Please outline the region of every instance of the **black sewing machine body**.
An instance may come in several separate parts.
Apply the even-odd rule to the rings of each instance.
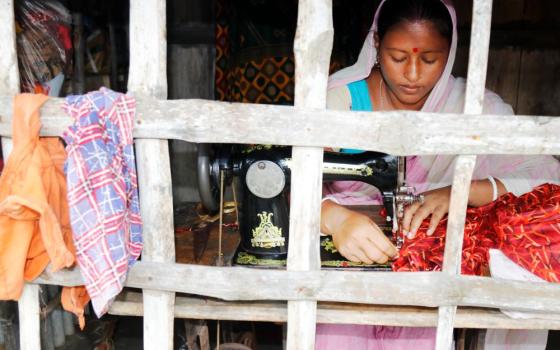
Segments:
[[[214,154],[199,156],[199,186],[207,190],[207,194],[201,193],[203,203],[209,210],[217,210],[219,206],[214,199],[219,198],[216,194],[223,177],[223,186],[231,184],[234,176],[241,180],[241,200],[239,214],[241,241],[240,251],[264,261],[285,260],[287,256],[289,236],[289,201],[291,173],[291,147],[257,146],[242,149],[238,146],[224,145],[214,150]],[[394,202],[395,190],[398,186],[398,157],[375,152],[366,152],[355,154],[348,154],[333,152],[325,152],[323,164],[323,181],[360,181],[373,185],[382,192],[388,222],[394,218]],[[208,177],[210,184],[200,183],[201,177],[205,181]],[[201,163],[200,158],[206,159]]]

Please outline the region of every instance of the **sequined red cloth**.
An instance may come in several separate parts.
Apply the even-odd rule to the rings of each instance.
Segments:
[[[545,184],[524,195],[517,197],[510,193],[503,196],[494,202],[480,208],[469,208],[467,212],[463,245],[462,274],[488,275],[488,250],[492,248],[500,249],[504,254],[521,266],[547,281],[560,282],[560,186]],[[407,239],[400,252],[399,258],[395,260],[392,267],[394,271],[434,271],[441,270],[445,240],[447,219],[443,219],[432,236],[426,236],[429,220],[424,221],[414,239]]]

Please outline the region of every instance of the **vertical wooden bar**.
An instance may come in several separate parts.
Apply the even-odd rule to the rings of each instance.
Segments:
[[[52,326],[54,347],[60,347],[64,345],[66,336],[64,327],[63,312],[61,306],[57,306],[51,313],[49,316]],[[60,298],[60,292],[61,288],[59,286],[51,285],[49,286],[45,286],[48,293],[48,297],[46,300],[50,301],[56,298]]]
[[[0,5],[0,39],[3,44],[3,52],[0,56],[0,94],[4,94],[11,95],[18,92],[19,88],[19,79],[17,65],[15,31],[14,16],[14,5],[13,0],[5,0]],[[11,139],[2,137],[1,142],[3,153],[3,158],[5,162],[12,148]],[[6,334],[9,330],[5,323],[0,322],[0,346],[6,344],[10,335]],[[0,315],[6,315],[11,312],[8,302],[0,301]]]
[[[322,166],[323,152],[322,148],[304,147],[294,147],[292,151],[293,166],[292,171],[290,221],[290,240],[287,270],[320,270],[319,243],[320,219],[320,205],[322,178]],[[298,19],[294,48],[296,68],[295,108],[325,108],[329,61],[332,48],[333,35],[332,12],[332,0],[299,0]],[[314,350],[316,322],[316,301],[288,301],[287,349]]]
[[[488,57],[489,53],[490,35],[492,15],[492,0],[474,0],[473,7],[473,16],[470,43],[469,56],[469,60],[464,111],[465,114],[481,114],[483,109],[485,86],[487,75]]]
[[[473,0],[473,15],[470,44],[469,61],[464,112],[466,114],[480,114],[483,110],[484,97],[488,58],[490,37],[492,6],[492,0]],[[450,207],[443,267],[443,272],[450,275],[459,274],[461,269],[462,246],[464,231],[464,223],[472,174],[476,161],[476,156],[461,156],[456,159]],[[439,307],[438,314],[438,321],[436,345],[436,350],[448,350],[452,346],[453,326],[457,305]]]
[[[2,42],[3,51],[0,57],[0,95],[14,95],[19,93],[19,76],[16,49],[16,40],[14,10],[14,4],[13,0],[4,0],[0,5],[0,42]],[[23,350],[37,350],[41,348],[40,339],[39,291],[39,285],[26,284],[18,304],[20,328],[20,348]],[[2,148],[4,161],[7,161],[12,149],[12,143],[10,138],[2,138]]]
[[[16,49],[15,25],[14,12],[14,0],[3,0],[0,4],[0,38],[2,41],[2,53],[0,56],[0,91],[3,94],[14,94],[19,92],[19,76]]]
[[[143,232],[144,246],[142,257],[143,261],[174,262],[175,256],[171,178],[168,145],[168,140],[136,140],[136,147],[141,213],[144,224]],[[166,28],[166,0],[130,0],[130,66],[128,88],[137,97],[142,96],[163,99],[167,99],[167,83],[166,60],[167,55]],[[173,349],[173,325],[175,293],[143,290],[144,312],[144,349]]]
[[[14,12],[14,0],[3,0],[0,5],[0,42],[2,42],[2,54],[0,54],[0,94],[5,95],[14,95],[19,93],[19,75],[16,48],[16,38]],[[12,148],[11,139],[7,138],[2,138],[2,145],[4,161],[6,161],[9,154]]]
[[[54,339],[54,334],[53,325],[50,321],[48,316],[40,315],[40,330],[41,350],[55,350]],[[48,303],[48,296],[47,285],[39,285],[39,310],[44,310]]]
[[[442,273],[452,275],[460,273],[463,238],[464,226],[468,199],[472,174],[476,160],[476,156],[459,156],[456,160],[454,171],[454,176],[450,204],[443,268]],[[439,308],[438,313],[438,319],[436,347],[437,350],[450,350],[452,342],[453,327],[457,306],[444,306]]]
[[[33,284],[26,284],[22,294],[18,303],[19,313],[20,341],[20,350],[41,350],[40,323],[39,290],[39,285]]]

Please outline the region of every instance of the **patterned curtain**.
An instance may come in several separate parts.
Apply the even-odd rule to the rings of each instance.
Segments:
[[[297,17],[297,0],[278,1],[270,0],[218,0],[216,12],[216,57],[215,92],[216,99],[221,101],[289,105],[293,104],[294,96],[294,75],[295,67],[293,48]],[[352,63],[356,60],[361,45],[372,19],[378,1],[366,0],[352,0],[351,5],[345,0],[334,0],[335,39],[330,69],[331,73]]]

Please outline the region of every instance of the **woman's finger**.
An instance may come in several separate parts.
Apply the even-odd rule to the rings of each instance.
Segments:
[[[396,247],[392,244],[390,240],[383,232],[383,231],[372,222],[371,221],[371,225],[375,231],[375,233],[367,237],[369,241],[375,245],[383,254],[391,258],[395,257],[398,253]]]
[[[364,262],[370,264],[372,263],[372,260],[367,257],[360,247],[361,247],[362,243],[358,243],[357,245],[353,243],[348,243],[339,249],[338,249],[340,254],[344,257],[353,262]]]
[[[365,241],[361,247],[365,255],[373,262],[381,264],[388,262],[389,256],[381,251],[373,242],[369,241]]]
[[[357,250],[353,250],[347,258],[351,261],[353,262],[371,264],[374,262],[370,259],[368,257],[361,249],[355,249]]]
[[[427,231],[427,235],[430,236],[434,233],[439,223],[444,216],[445,216],[446,212],[442,207],[439,207],[432,213],[430,222],[429,227]]]
[[[403,219],[402,223],[405,234],[409,232],[411,220],[415,213],[421,205],[420,203],[413,203],[405,208]]]
[[[432,207],[427,205],[423,205],[417,210],[416,211],[412,219],[410,226],[410,230],[407,236],[410,239],[414,238],[416,234],[417,231],[425,218],[427,218],[433,212],[433,208]]]
[[[345,258],[352,262],[359,263],[360,261],[360,260],[357,256],[353,254],[348,254],[350,255],[343,255]]]

